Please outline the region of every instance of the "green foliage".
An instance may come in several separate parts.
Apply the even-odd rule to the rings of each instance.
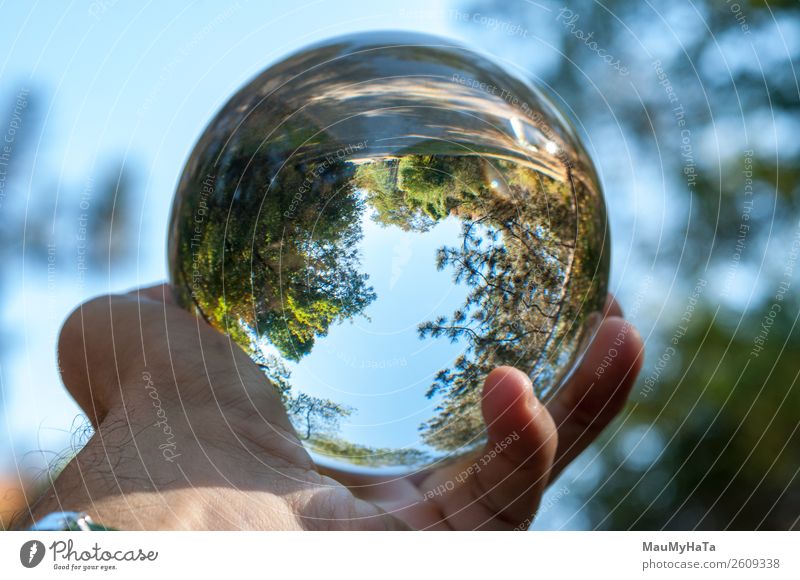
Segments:
[[[420,211],[435,221],[443,219],[449,215],[452,210],[462,204],[466,198],[478,196],[483,185],[480,169],[481,165],[475,157],[465,156],[421,155],[408,155],[399,162],[399,176],[398,187],[405,191],[405,202],[412,208]]]
[[[213,184],[214,194],[205,199],[187,200],[187,213],[205,204],[207,208],[198,234],[195,214],[177,216],[181,249],[180,270],[175,273],[183,302],[193,301],[209,322],[226,331],[244,348],[248,348],[251,335],[266,336],[287,359],[297,360],[312,350],[315,338],[325,335],[332,324],[359,314],[375,297],[364,275],[358,271],[357,241],[361,238],[360,217],[363,205],[350,184],[351,170],[339,163],[307,163],[276,165],[276,161],[263,156],[231,161],[231,172],[252,171],[252,178],[232,181],[218,180]],[[202,181],[195,190],[203,192]],[[239,187],[235,193],[228,188]]]
[[[493,368],[514,361],[535,378],[539,395],[547,394],[562,378],[554,372],[554,357],[576,353],[581,339],[581,323],[588,311],[600,309],[607,282],[604,277],[606,254],[597,254],[587,248],[602,247],[605,222],[603,209],[595,194],[576,181],[573,197],[565,194],[569,187],[524,167],[496,160],[493,165],[510,188],[509,195],[487,194],[465,200],[458,210],[471,217],[462,224],[461,245],[439,249],[438,268],[452,271],[454,283],[463,283],[471,289],[463,305],[450,316],[441,316],[418,326],[420,338],[446,338],[454,342],[462,339],[467,350],[451,366],[438,373],[427,395],[438,400],[437,415],[420,426],[423,438],[432,447],[452,451],[476,443],[476,434],[483,432],[480,399],[482,381]],[[584,245],[576,252],[575,230]],[[583,211],[569,212],[575,202]],[[557,344],[560,348],[547,351],[550,344]]]
[[[561,22],[536,10],[517,10],[501,0],[468,2],[468,10],[516,22],[535,35],[544,26],[558,35],[553,41],[563,56],[539,78],[563,96],[592,139],[610,125],[620,132],[620,140],[595,146],[630,148],[636,166],[659,168],[670,216],[686,214],[686,219],[665,218],[658,236],[640,236],[640,218],[653,207],[616,203],[617,220],[635,230],[630,259],[625,260],[625,285],[616,292],[624,307],[641,302],[636,321],[656,322],[647,332],[648,357],[624,422],[614,426],[589,454],[596,476],[573,478],[568,472],[557,485],[569,485],[590,527],[614,529],[797,529],[800,525],[800,444],[796,361],[800,340],[795,323],[798,310],[796,265],[790,273],[791,288],[759,354],[752,351],[785,271],[800,208],[800,149],[778,138],[800,114],[800,98],[794,73],[797,48],[782,44],[787,31],[798,28],[800,6],[796,1],[694,2],[688,14],[680,4],[649,5],[629,0],[577,0],[568,7],[580,20],[575,24],[601,48],[631,68],[633,74],[622,79]],[[615,149],[603,157],[605,175],[630,176],[632,185],[607,180],[607,196],[618,196],[620,189],[641,189],[629,160]],[[537,65],[527,41],[511,39],[506,47],[508,56],[524,67]],[[669,38],[643,60],[638,29]],[[697,181],[688,186],[682,128],[689,129]],[[652,66],[658,58],[680,102],[671,103]],[[682,321],[697,279],[708,280],[708,288],[699,296],[689,321]],[[685,31],[697,26],[698,33],[670,39],[666,23],[679,18]],[[752,196],[745,195],[744,156],[752,149]],[[711,138],[716,148],[698,155],[700,141]],[[654,277],[643,297],[636,297],[646,276]],[[685,114],[683,127],[677,125],[675,109],[679,104]],[[744,224],[746,233],[743,249],[736,250]],[[754,203],[746,221],[743,216],[746,201]],[[751,275],[760,278],[751,295],[749,285]],[[598,94],[608,101],[610,108],[598,107]],[[635,199],[647,199],[651,191],[642,189]],[[649,432],[651,445],[644,445],[641,433]]]
[[[425,464],[430,459],[427,454],[418,449],[406,448],[399,449],[391,448],[376,448],[355,444],[340,438],[322,435],[314,436],[308,443],[312,450],[322,456],[330,456],[355,466],[377,467],[402,465],[412,467]]]
[[[351,415],[355,411],[350,407],[338,404],[330,400],[311,396],[301,391],[298,395],[290,398],[286,407],[289,414],[299,428],[301,438],[310,440],[312,436],[320,437],[327,433],[337,432],[340,420]]]
[[[219,166],[197,166],[183,192],[187,196],[182,211],[173,215],[172,234],[178,254],[172,274],[182,303],[195,306],[211,324],[230,335],[261,367],[283,398],[286,409],[301,437],[336,433],[340,422],[355,410],[308,394],[301,385],[292,385],[291,374],[276,355],[264,356],[264,349],[277,351],[285,360],[298,361],[312,351],[316,340],[338,322],[358,316],[376,298],[366,275],[359,271],[358,246],[364,202],[353,187],[353,167],[330,158],[308,161],[310,150],[295,151],[296,157],[280,158],[274,151],[264,152],[259,139],[252,142],[253,150],[228,157],[225,172],[219,175]]]

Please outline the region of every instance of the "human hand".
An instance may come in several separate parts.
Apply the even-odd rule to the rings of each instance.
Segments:
[[[466,529],[525,530],[532,522],[543,493],[573,459],[589,446],[622,409],[639,372],[643,356],[643,343],[637,331],[622,318],[622,310],[613,297],[609,294],[602,316],[602,321],[580,364],[554,399],[543,405],[534,395],[530,379],[520,370],[509,367],[497,368],[486,377],[483,391],[482,410],[490,438],[482,452],[441,469],[400,479],[378,479],[328,472],[332,476],[349,487],[354,494],[379,506],[417,529]]]
[[[97,432],[31,510],[29,518],[37,519],[54,510],[85,511],[102,524],[125,529],[520,529],[530,523],[545,487],[621,410],[640,366],[642,346],[638,334],[621,319],[618,305],[610,298],[604,319],[584,360],[560,394],[545,407],[536,400],[526,374],[507,367],[494,370],[486,379],[482,409],[488,426],[490,459],[480,471],[463,478],[475,458],[412,477],[389,480],[363,480],[337,473],[336,480],[319,472],[297,438],[275,390],[271,389],[261,370],[232,341],[173,303],[167,286],[159,286],[120,296],[104,296],[84,304],[66,320],[59,342],[59,359],[65,386],[91,419]],[[594,373],[616,338],[614,363],[597,379]],[[517,436],[499,451],[496,443]]]

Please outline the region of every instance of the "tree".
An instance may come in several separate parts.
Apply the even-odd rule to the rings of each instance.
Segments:
[[[579,351],[586,334],[584,321],[588,313],[601,307],[606,285],[607,254],[604,250],[606,232],[604,208],[594,183],[576,162],[568,167],[553,156],[542,164],[562,165],[562,176],[559,180],[527,166],[522,155],[519,162],[474,155],[410,154],[399,158],[360,166],[355,174],[376,214],[376,221],[410,231],[426,230],[449,217],[462,221],[460,245],[439,248],[436,267],[452,272],[454,282],[470,289],[464,304],[450,316],[443,315],[419,325],[420,339],[447,339],[464,344],[464,353],[437,374],[427,396],[438,400],[437,414],[420,426],[424,442],[442,451],[453,451],[478,443],[484,428],[480,410],[480,389],[484,378],[494,367],[506,364],[522,365],[536,381],[540,394],[552,391]],[[494,174],[494,184],[486,178]]]
[[[497,162],[514,176],[508,179],[511,197],[484,194],[469,210],[475,220],[463,222],[461,246],[441,248],[437,267],[452,269],[455,283],[464,283],[471,289],[462,307],[450,316],[443,316],[419,325],[420,337],[443,337],[466,343],[466,350],[452,366],[439,372],[427,395],[441,398],[437,415],[420,427],[426,442],[439,449],[454,450],[475,440],[475,433],[481,432],[480,392],[483,379],[494,367],[509,364],[524,368],[533,379],[540,396],[549,394],[557,385],[580,350],[587,333],[585,320],[588,313],[599,308],[606,286],[603,248],[605,231],[602,206],[592,213],[592,204],[597,204],[597,193],[582,186],[574,189],[581,212],[570,211],[573,201],[567,185],[525,169]]]
[[[467,1],[465,9],[518,25],[532,34],[506,40],[498,50],[559,94],[597,150],[621,239],[630,237],[618,259],[626,266],[617,297],[646,333],[648,357],[624,420],[587,452],[596,475],[589,478],[565,474],[557,485],[568,485],[574,501],[558,505],[566,524],[611,529],[798,529],[800,497],[797,365],[793,353],[798,353],[796,271],[790,260],[800,200],[800,149],[794,146],[790,121],[800,115],[800,95],[795,74],[797,50],[782,43],[788,29],[800,22],[800,7],[796,2],[749,0],[738,3],[693,2],[689,13],[681,3],[647,7],[632,0],[576,0],[567,7],[575,26],[567,25],[557,9],[551,13],[496,0]],[[760,353],[751,354],[780,283],[792,284]],[[622,62],[631,74],[623,75],[607,65],[575,32],[591,33],[593,45]],[[646,28],[649,35],[668,39],[645,58],[637,32]],[[679,14],[686,31],[697,26],[698,34],[674,38],[670,21]],[[554,58],[531,49],[530,37],[546,36]],[[659,167],[659,176],[642,189],[638,167]],[[668,208],[661,221],[652,221],[662,197]],[[701,139],[716,146],[699,155]],[[693,289],[700,279],[708,284],[698,295]]]
[[[360,216],[365,205],[354,190],[351,180],[353,169],[338,161],[280,162],[261,152],[230,159],[226,174],[213,180],[203,199],[204,181],[185,186],[182,191],[185,197],[173,216],[174,277],[183,303],[193,303],[210,322],[234,337],[243,348],[249,348],[251,335],[267,338],[285,358],[296,361],[310,352],[317,338],[325,335],[332,324],[360,314],[375,297],[365,275],[359,272],[358,242],[361,237]],[[199,208],[203,213],[200,227],[197,222]]]
[[[311,450],[323,457],[331,457],[340,462],[344,462],[351,465],[367,467],[401,466],[411,468],[422,466],[431,461],[430,454],[416,448],[380,448],[356,444],[341,438],[322,435],[311,440]]]
[[[340,420],[349,416],[353,413],[354,409],[350,407],[338,404],[330,400],[311,396],[301,391],[297,396],[290,398],[287,411],[293,420],[304,425],[300,430],[301,438],[310,441],[313,435],[319,437],[325,433],[338,431]]]
[[[373,219],[380,224],[386,226],[395,226],[405,231],[414,231],[423,232],[427,231],[435,224],[435,220],[420,212],[406,200],[406,192],[399,188],[398,175],[399,159],[389,159],[388,160],[361,164],[356,168],[355,183],[358,189],[366,192],[368,203],[373,210]]]

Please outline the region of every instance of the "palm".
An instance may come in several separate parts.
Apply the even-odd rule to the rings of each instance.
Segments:
[[[64,383],[97,427],[115,413],[134,426],[128,410],[150,406],[138,388],[143,368],[157,378],[163,400],[179,410],[177,431],[184,432],[184,470],[179,481],[167,473],[158,492],[182,492],[188,487],[214,488],[223,515],[205,526],[266,528],[287,527],[338,529],[522,529],[531,522],[544,489],[571,460],[586,447],[622,408],[639,367],[641,343],[635,331],[628,332],[614,299],[608,301],[606,316],[582,364],[556,398],[545,407],[534,396],[528,377],[509,366],[496,369],[485,380],[482,408],[488,431],[487,452],[423,474],[391,480],[362,478],[317,470],[294,432],[276,389],[265,389],[263,372],[233,342],[170,302],[166,286],[143,290],[133,297],[107,297],[86,304],[66,322],[59,344]],[[167,468],[161,458],[141,457],[141,463],[132,466],[131,481],[136,482],[142,468],[150,478]],[[594,370],[607,353],[610,343],[622,335],[614,365],[595,381]],[[249,503],[256,509],[229,513],[227,507]],[[137,451],[158,446],[144,446],[137,440]]]
[[[528,378],[520,371],[507,367],[496,369],[487,378],[484,388],[482,407],[489,438],[485,451],[443,468],[405,478],[379,480],[334,473],[329,474],[349,487],[355,495],[368,500],[416,529],[525,529],[532,521],[543,492],[573,458],[586,448],[617,414],[624,404],[639,369],[642,347],[638,335],[620,318],[621,310],[611,297],[607,304],[605,319],[581,365],[555,399],[545,406],[536,400]],[[617,353],[614,365],[598,378],[594,373],[614,340]]]

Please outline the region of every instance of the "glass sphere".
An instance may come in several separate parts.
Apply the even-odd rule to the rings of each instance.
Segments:
[[[604,203],[595,171],[568,121],[538,88],[513,75],[490,60],[448,39],[409,33],[369,33],[341,37],[310,47],[268,68],[233,96],[207,127],[187,162],[175,196],[169,239],[170,277],[179,301],[243,347],[278,389],[299,437],[317,463],[328,468],[374,474],[400,474],[432,466],[473,451],[487,441],[480,405],[483,380],[492,368],[511,364],[529,374],[540,399],[552,396],[579,358],[607,290],[609,240]]]

